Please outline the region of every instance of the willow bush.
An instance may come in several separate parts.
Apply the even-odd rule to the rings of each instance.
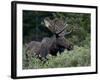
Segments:
[[[90,66],[90,59],[91,61],[90,52],[90,48],[88,47],[82,47],[74,46],[74,50],[70,51],[65,50],[62,54],[60,54],[58,53],[56,57],[49,55],[48,56],[49,61],[48,59],[44,64],[43,61],[40,60],[34,57],[32,59],[27,67],[24,65],[23,66],[24,69],[31,69],[46,68],[55,68],[70,67],[75,67],[86,66]],[[23,61],[25,65],[26,60],[25,62],[25,59]]]

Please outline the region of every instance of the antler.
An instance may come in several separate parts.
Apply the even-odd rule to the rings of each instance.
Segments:
[[[71,33],[73,31],[66,32],[66,27],[67,29],[68,24],[61,19],[56,18],[52,20],[51,21],[48,17],[44,19],[44,22],[47,28],[53,33],[58,35],[59,36],[63,36]]]
[[[44,19],[45,26],[53,33],[55,33],[55,26],[53,25],[55,25],[53,20],[50,20],[48,17]]]

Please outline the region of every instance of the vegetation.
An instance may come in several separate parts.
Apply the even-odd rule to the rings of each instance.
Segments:
[[[58,53],[57,57],[51,56],[50,55],[48,56],[49,60],[47,61],[45,62],[47,63],[44,63],[40,60],[36,58],[32,58],[31,63],[28,67],[24,65],[25,70],[26,69],[30,69],[35,68],[33,69],[44,68],[57,68],[66,67],[70,67],[85,66],[90,66],[90,49],[88,48],[75,46],[74,50],[73,50],[69,52],[66,50],[65,49],[64,53],[60,54]]]
[[[47,68],[69,67],[86,66],[90,66],[91,64],[90,59],[91,61],[90,48],[90,40],[91,42],[90,35],[91,31],[90,24],[90,14],[80,13],[73,13],[53,12],[47,12],[27,11],[23,11],[23,69],[30,69]],[[35,57],[32,58],[28,64],[26,58],[25,53],[27,52],[25,51],[26,49],[25,45],[31,41],[40,41],[45,37],[49,37],[53,35],[43,24],[43,19],[46,17],[48,17],[52,19],[57,17],[67,21],[68,25],[67,30],[70,31],[68,30],[72,29],[72,33],[70,35],[66,36],[66,40],[68,40],[73,43],[74,47],[74,49],[70,51],[65,50],[62,54],[60,54],[58,53],[56,57],[49,55],[47,56],[49,60],[48,60],[44,63],[40,60]]]

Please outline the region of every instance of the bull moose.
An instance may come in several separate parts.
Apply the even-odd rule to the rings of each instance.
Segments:
[[[61,19],[56,18],[51,20],[50,18],[46,17],[43,22],[44,22],[45,27],[49,29],[53,34],[53,36],[49,37],[45,37],[41,40],[43,41],[37,42],[39,41],[31,41],[27,46],[27,47],[26,51],[30,51],[25,54],[29,57],[30,55],[32,58],[33,55],[42,60],[43,59],[47,59],[47,55],[50,54],[53,56],[57,56],[58,51],[60,53],[62,53],[65,49],[70,50],[74,49],[73,48],[73,46],[70,42],[66,41],[65,36],[66,35],[70,34],[72,31],[72,30],[68,32],[67,33],[66,28],[68,25],[66,22]]]

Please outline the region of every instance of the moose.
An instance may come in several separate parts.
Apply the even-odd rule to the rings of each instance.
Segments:
[[[28,57],[30,56],[32,57],[33,55],[42,60],[44,59],[48,59],[47,56],[49,54],[51,54],[53,56],[57,56],[58,51],[60,54],[66,49],[69,51],[73,49],[73,46],[70,42],[66,41],[65,35],[67,35],[71,33],[72,31],[72,30],[68,32],[67,33],[66,29],[68,25],[64,20],[56,18],[51,20],[50,18],[46,17],[43,22],[44,22],[45,27],[50,30],[53,34],[53,36],[49,37],[45,37],[41,40],[43,41],[38,42],[40,41],[32,41],[29,43],[28,44],[26,50],[26,51],[30,51],[26,53],[27,58]]]

